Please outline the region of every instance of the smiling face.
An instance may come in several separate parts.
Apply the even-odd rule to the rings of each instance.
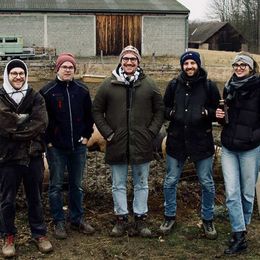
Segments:
[[[69,81],[73,79],[75,73],[75,69],[72,63],[68,61],[65,62],[60,66],[58,71],[57,73],[59,77],[62,81]]]
[[[237,62],[233,64],[232,63],[233,70],[237,77],[245,77],[250,75],[252,70],[249,65],[241,61],[239,61]]]
[[[187,59],[183,64],[183,71],[186,73],[188,77],[192,77],[196,74],[197,74],[199,68],[197,63],[193,60],[191,59]]]
[[[10,83],[14,89],[18,90],[22,88],[26,80],[26,76],[25,72],[22,68],[18,67],[15,67],[9,72],[8,77]]]
[[[130,53],[127,53],[123,56],[121,61],[121,65],[124,71],[127,75],[134,75],[135,71],[137,70],[138,64],[139,63],[137,57],[133,54],[129,52]]]

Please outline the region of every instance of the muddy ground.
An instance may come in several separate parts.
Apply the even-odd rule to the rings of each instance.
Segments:
[[[111,178],[109,167],[104,164],[103,154],[99,152],[91,152],[87,161],[84,182],[85,197],[84,201],[86,218],[96,229],[96,233],[92,236],[87,236],[70,229],[68,239],[61,241],[56,240],[52,235],[52,222],[49,210],[46,190],[43,194],[43,198],[46,220],[49,231],[48,235],[54,245],[54,252],[47,255],[39,253],[30,238],[30,233],[27,224],[26,204],[22,195],[17,198],[17,226],[18,230],[17,239],[17,259],[23,260],[36,259],[68,260],[73,259],[165,259],[212,259],[219,258],[226,259],[223,253],[230,230],[227,214],[224,205],[224,190],[219,161],[216,159],[215,168],[216,196],[215,223],[219,234],[217,240],[210,241],[205,238],[201,229],[199,216],[200,206],[200,189],[192,164],[188,164],[179,183],[178,196],[178,203],[177,224],[170,235],[164,237],[159,231],[159,227],[163,219],[163,179],[165,172],[165,163],[163,159],[152,161],[149,185],[150,189],[149,204],[149,215],[148,222],[153,234],[152,238],[131,237],[129,233],[121,238],[113,238],[109,235],[114,223],[113,206],[111,192]],[[249,248],[247,252],[237,257],[237,259],[260,259],[260,253],[260,221],[255,208],[252,224],[249,228],[248,236],[249,240]],[[129,207],[130,213],[132,200],[131,178],[129,177]]]

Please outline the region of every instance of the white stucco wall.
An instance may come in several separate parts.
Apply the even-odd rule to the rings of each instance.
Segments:
[[[173,55],[178,56],[185,50],[187,42],[187,27],[186,20],[185,16],[181,15],[168,15],[166,16],[144,16],[142,24],[142,55],[148,56],[153,54],[154,52],[156,56],[163,56],[167,55],[169,56]]]
[[[87,15],[49,14],[33,13],[35,14],[9,15],[0,15],[0,35],[19,35],[23,36],[25,46],[31,46],[35,45],[39,47],[51,47],[56,48],[56,53],[58,54],[62,52],[71,52],[76,56],[80,56],[84,57],[96,55],[96,42],[95,19],[95,15]]]

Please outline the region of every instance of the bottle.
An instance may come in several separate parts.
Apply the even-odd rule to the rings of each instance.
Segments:
[[[226,103],[224,99],[220,99],[222,100],[219,100],[219,103],[218,108],[224,111],[225,113],[225,117],[223,118],[218,118],[218,122],[221,124],[227,123],[226,124],[230,123],[229,122],[228,115],[228,108]]]

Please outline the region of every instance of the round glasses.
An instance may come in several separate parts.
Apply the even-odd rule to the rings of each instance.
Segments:
[[[15,78],[19,76],[22,77],[26,76],[25,75],[25,72],[10,72],[10,75]]]
[[[242,70],[246,70],[244,69],[249,65],[245,63],[237,64],[239,63],[235,63],[233,64],[232,65],[233,69],[235,69],[235,70],[239,68]]]

